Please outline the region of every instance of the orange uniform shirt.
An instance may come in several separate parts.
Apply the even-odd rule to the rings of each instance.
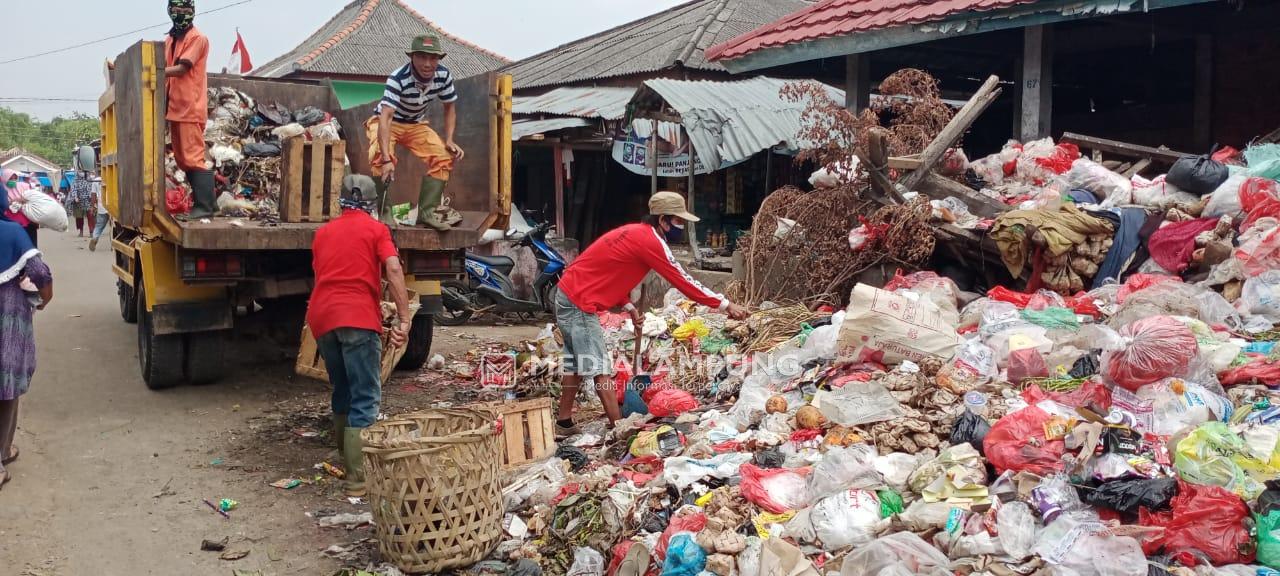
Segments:
[[[183,61],[190,63],[191,68],[187,74],[177,77],[166,78],[166,88],[168,97],[166,119],[171,122],[206,123],[208,118],[207,101],[207,60],[209,52],[209,39],[198,29],[193,26],[179,41],[175,42],[171,36],[166,36],[165,44],[166,66],[174,66]]]

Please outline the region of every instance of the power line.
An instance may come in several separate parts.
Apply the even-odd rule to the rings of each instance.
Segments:
[[[117,34],[107,37],[89,41],[71,46],[2,61],[0,61],[0,65],[10,64],[69,51],[154,29],[170,25],[170,23],[161,23]],[[252,2],[255,0],[241,0],[237,2],[196,14],[198,16],[210,14]]]
[[[48,102],[80,102],[84,103],[91,102],[96,102],[99,100],[93,99],[56,98],[49,98],[31,97],[27,98],[13,97],[0,97],[0,103],[10,103],[8,102],[19,103]]]

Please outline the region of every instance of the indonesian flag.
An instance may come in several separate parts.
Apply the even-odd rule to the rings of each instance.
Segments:
[[[228,68],[231,72],[243,75],[251,71],[253,68],[250,55],[243,39],[238,30],[237,32],[237,39],[234,45],[230,62]]]

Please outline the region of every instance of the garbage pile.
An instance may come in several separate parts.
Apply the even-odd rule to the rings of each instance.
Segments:
[[[278,222],[278,209],[281,184],[281,158],[284,141],[301,136],[309,142],[331,142],[341,140],[341,126],[331,114],[310,106],[291,110],[276,102],[260,102],[239,90],[223,87],[208,89],[209,120],[205,131],[206,163],[215,173],[217,200],[219,216],[250,217],[267,223]],[[167,191],[166,201],[170,214],[184,214],[190,211],[193,201],[186,175],[170,153],[166,160]]]

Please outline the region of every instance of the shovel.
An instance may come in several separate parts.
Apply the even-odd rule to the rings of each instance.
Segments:
[[[626,386],[621,412],[624,418],[636,414],[648,414],[648,408],[642,397],[641,393],[652,384],[651,376],[647,374],[641,374],[641,353],[643,334],[637,334],[634,354],[633,375]]]

